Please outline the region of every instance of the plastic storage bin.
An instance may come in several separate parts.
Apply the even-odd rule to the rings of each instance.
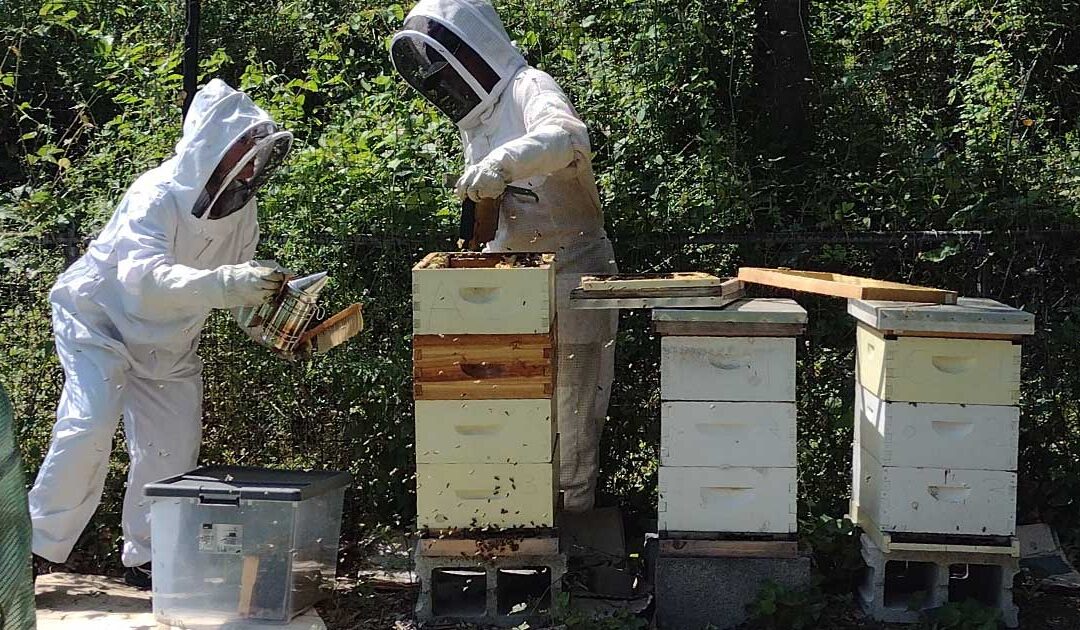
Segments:
[[[153,607],[157,622],[188,628],[213,627],[239,619],[284,624],[327,595],[334,582],[344,491],[351,479],[347,472],[307,472],[235,467],[205,467],[145,486],[145,494],[151,501],[153,584]]]

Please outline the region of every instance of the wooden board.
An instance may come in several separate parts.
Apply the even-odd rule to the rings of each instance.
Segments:
[[[717,557],[740,558],[794,558],[798,556],[798,545],[796,541],[713,540],[690,540],[662,539],[660,543],[660,555],[664,557]]]
[[[698,297],[731,295],[742,290],[742,284],[738,280],[730,278],[721,278],[708,274],[692,272],[694,273],[619,275],[589,275],[581,277],[580,286],[574,289],[580,297],[611,298],[660,297]]]
[[[553,556],[559,554],[559,537],[519,537],[511,534],[479,538],[420,538],[418,546],[419,555],[431,557],[464,557]]]
[[[550,398],[554,390],[554,372],[555,366],[552,335],[544,334],[534,335],[417,335],[413,337],[414,381],[414,397],[420,400],[518,399]]]
[[[648,309],[657,308],[720,308],[732,303],[742,296],[741,290],[736,294],[721,296],[665,297],[600,298],[583,296],[579,289],[575,289],[571,292],[570,301],[570,308],[588,310]]]
[[[862,300],[882,300],[944,304],[955,304],[957,300],[957,293],[952,291],[826,272],[802,271],[786,269],[773,269],[744,267],[739,269],[738,279],[746,282],[805,292]]]
[[[362,304],[356,302],[309,330],[303,335],[298,343],[301,347],[308,343],[314,343],[314,351],[318,354],[322,354],[343,343],[363,330],[364,324],[362,312]]]
[[[736,323],[732,324],[694,321],[654,321],[654,330],[658,335],[671,336],[730,337],[790,337],[802,335],[805,331],[805,326],[797,324],[768,324]]]
[[[871,300],[849,300],[847,308],[848,314],[868,326],[896,335],[1001,338],[1014,338],[1034,334],[1034,315],[990,299],[960,297],[955,304],[934,304]]]

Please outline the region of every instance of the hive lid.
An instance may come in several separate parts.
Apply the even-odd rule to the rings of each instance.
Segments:
[[[754,298],[738,300],[721,308],[702,309],[696,308],[660,309],[653,310],[653,320],[660,321],[698,322],[721,323],[788,324],[802,325],[807,322],[807,312],[793,300],[778,298]]]
[[[1022,310],[1011,307],[991,299],[960,297],[955,305],[884,301],[848,300],[848,313],[857,320],[879,330],[898,332],[926,332],[964,334],[1029,335],[1034,334],[1034,316]]]
[[[348,472],[330,471],[296,471],[259,468],[224,466],[211,466],[198,469],[146,485],[143,492],[150,497],[197,498],[210,496],[218,498],[277,501],[302,501],[348,486],[351,482],[351,476]]]

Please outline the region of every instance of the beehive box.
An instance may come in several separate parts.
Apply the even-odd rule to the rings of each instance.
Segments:
[[[663,403],[661,411],[661,446],[660,457],[662,466],[723,466],[796,467],[796,412],[795,403],[682,401]]]
[[[550,463],[556,436],[552,399],[517,399],[513,400],[417,400],[415,405],[416,443],[416,462],[424,464],[449,463]]]
[[[417,400],[518,399],[550,398],[554,389],[555,376],[554,341],[552,334],[476,335],[417,335],[413,336],[414,396]]]
[[[884,532],[907,532],[981,536],[1010,536],[1015,534],[1016,506],[1016,473],[1007,471],[931,468],[885,467],[866,451],[859,448],[855,453],[852,503],[857,507],[858,520]]]
[[[554,286],[554,255],[535,253],[505,254],[459,253],[431,253],[412,269],[414,331],[415,335],[452,334],[546,334],[551,330],[555,313]]]
[[[661,399],[671,401],[690,400],[793,402],[795,398],[795,338],[749,337],[724,337],[666,336],[661,339]]]
[[[1018,407],[1009,406],[892,402],[883,401],[857,384],[855,403],[855,442],[884,466],[940,468],[945,465],[962,469],[1015,471],[1017,467],[1020,411]]]
[[[795,533],[796,529],[796,468],[706,467],[671,467],[661,466],[659,470],[659,498],[658,511],[660,531],[679,532]]]
[[[554,523],[559,484],[558,443],[551,452],[549,463],[417,463],[417,526],[421,529],[470,529],[493,527],[502,529],[552,527]]]
[[[1004,340],[917,337],[913,336],[887,337],[879,331],[859,322],[857,334],[858,382],[872,394],[887,401],[989,405],[1017,405],[1019,400],[1021,351],[1019,344]]]

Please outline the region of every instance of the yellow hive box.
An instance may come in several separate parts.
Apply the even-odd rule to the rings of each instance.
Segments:
[[[1019,402],[1021,347],[1009,341],[914,337],[887,338],[875,329],[859,322],[857,334],[857,364],[859,383],[875,396],[886,401],[999,405],[1015,405]]]
[[[457,463],[441,464],[417,463],[417,525],[419,529],[466,529],[493,527],[502,529],[521,528],[553,527],[558,493],[558,444],[553,448],[552,463],[510,464]]]
[[[550,463],[557,433],[551,399],[525,399],[521,400],[471,400],[465,401],[417,400],[415,409],[417,462],[424,464],[451,463]]]
[[[415,335],[448,334],[537,334],[550,332],[555,313],[554,286],[554,255],[531,253],[509,254],[457,253],[431,253],[415,266],[412,273],[414,329]]]

